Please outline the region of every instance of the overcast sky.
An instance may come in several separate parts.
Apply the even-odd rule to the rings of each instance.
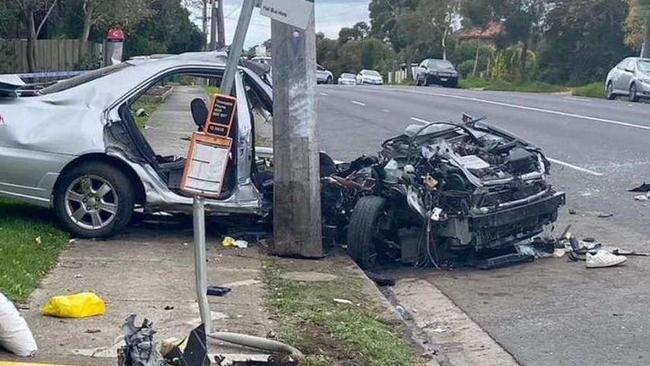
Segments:
[[[368,7],[370,0],[316,0],[316,32],[322,32],[329,38],[337,38],[339,30],[343,27],[349,27],[360,21],[369,21],[369,16]],[[247,48],[261,43],[270,38],[270,20],[264,17],[259,14],[259,9],[256,9],[246,41],[245,47]],[[236,26],[240,11],[242,0],[224,0],[225,28],[226,32],[227,44],[230,44]],[[194,11],[195,19],[193,19],[201,29],[200,11]]]

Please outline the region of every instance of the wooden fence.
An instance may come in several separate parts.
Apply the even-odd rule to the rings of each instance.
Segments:
[[[79,48],[80,41],[73,39],[53,39],[51,40],[37,40],[36,45],[35,72],[73,71],[82,69],[95,68],[99,66],[103,49],[102,44],[96,44],[88,42],[86,57],[81,56]],[[0,40],[0,74],[26,73],[30,71],[28,67],[27,56],[27,40],[14,39],[10,40]]]

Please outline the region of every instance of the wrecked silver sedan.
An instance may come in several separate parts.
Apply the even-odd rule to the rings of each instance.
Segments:
[[[219,85],[224,69],[225,59],[213,53],[192,53],[158,59],[140,59],[86,73],[39,90],[27,90],[17,78],[0,77],[0,195],[47,207],[52,207],[63,226],[78,237],[106,237],[118,232],[128,224],[136,207],[148,212],[191,212],[192,198],[181,194],[179,186],[185,163],[184,154],[161,156],[157,148],[164,150],[166,146],[152,148],[133,114],[139,107],[136,103],[150,91],[166,83],[191,84],[206,91],[208,85]],[[237,128],[232,131],[233,144],[229,166],[221,197],[206,201],[206,210],[221,213],[254,215],[262,217],[268,214],[269,208],[263,196],[263,178],[257,179],[253,135],[254,111],[272,111],[271,88],[247,68],[242,68],[236,77],[234,93],[238,96]],[[189,119],[188,131],[197,130]],[[190,104],[188,100],[185,115],[189,116]],[[187,123],[179,116],[179,124]]]
[[[388,261],[399,260],[403,263],[437,267],[462,261],[468,264],[479,264],[481,260],[497,258],[504,262],[522,259],[515,251],[515,246],[542,233],[546,226],[556,221],[559,207],[565,204],[565,194],[554,191],[547,179],[550,165],[541,150],[510,134],[465,115],[462,123],[438,122],[423,126],[410,126],[404,134],[384,142],[378,157],[363,157],[342,168],[337,174],[326,178],[325,201],[339,215],[338,222],[346,225],[348,251],[361,266],[367,268]]]

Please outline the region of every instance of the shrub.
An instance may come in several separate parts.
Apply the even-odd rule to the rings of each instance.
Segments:
[[[603,83],[599,82],[589,84],[579,87],[575,88],[572,93],[574,96],[578,96],[596,98],[606,98],[606,91]]]

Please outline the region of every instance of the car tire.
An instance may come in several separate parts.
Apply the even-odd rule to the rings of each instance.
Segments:
[[[376,196],[367,196],[361,198],[356,204],[350,219],[347,235],[347,249],[349,254],[361,268],[366,269],[376,266],[380,257],[385,250],[377,240],[376,235],[380,218],[386,213],[386,199]]]
[[[135,194],[132,183],[128,176],[116,167],[104,162],[87,162],[74,167],[62,175],[55,189],[53,200],[55,213],[63,227],[76,237],[83,238],[103,238],[112,236],[124,230],[132,218],[135,201]]]
[[[638,92],[637,89],[636,84],[632,83],[630,87],[629,94],[629,100],[632,102],[638,102],[639,100]]]
[[[615,100],[616,98],[616,94],[614,93],[613,84],[614,83],[610,82],[607,85],[607,99],[610,100]]]

